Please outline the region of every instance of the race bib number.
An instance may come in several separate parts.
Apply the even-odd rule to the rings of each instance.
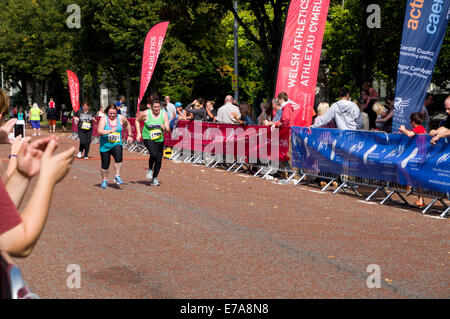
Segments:
[[[121,136],[119,132],[114,132],[109,134],[108,135],[108,142],[112,143],[116,143],[120,142],[120,138]]]
[[[162,135],[162,131],[159,129],[155,129],[157,130],[151,130],[150,132],[150,136],[151,140],[155,140],[159,139]]]
[[[85,130],[89,130],[91,128],[92,124],[89,122],[83,122],[82,125],[81,129]]]

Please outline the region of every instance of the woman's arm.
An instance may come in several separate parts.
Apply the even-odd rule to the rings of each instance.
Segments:
[[[235,120],[238,124],[243,125],[245,124],[245,121],[242,121],[239,117],[237,113],[233,112],[230,113],[231,115]]]
[[[53,155],[56,148],[56,141],[52,139],[47,146],[41,160],[40,169],[40,175],[35,188],[27,205],[21,215],[22,219],[22,223],[0,235],[0,250],[4,251],[15,257],[26,257],[30,254],[41,234],[46,222],[50,205],[51,196],[55,185],[64,178],[70,169],[75,153],[75,146],[68,150],[57,155]]]
[[[387,114],[389,115],[387,115],[383,118],[377,119],[376,122],[380,122],[384,123],[390,120],[393,116],[394,112],[392,111]]]
[[[98,130],[97,131],[98,135],[106,135],[116,131],[116,129],[115,127],[110,130],[106,130],[104,129],[106,124],[106,117],[102,117],[98,126]]]
[[[170,133],[170,124],[168,116],[166,112],[163,113],[164,121],[164,125],[163,130],[165,130],[165,131]]]
[[[122,127],[126,128],[128,133],[127,141],[128,143],[132,143],[133,141],[132,131],[131,126],[128,120],[125,116],[119,115],[119,120],[121,121]]]
[[[213,114],[210,110],[211,109],[206,108],[207,116],[208,114],[209,118],[213,119],[211,120],[213,121],[215,120],[215,116]]]
[[[147,121],[146,116],[147,112],[142,110],[136,118],[135,123],[135,127],[137,135],[136,140],[139,141],[140,141],[141,137],[142,137],[140,127],[140,123],[143,122],[145,123]]]
[[[28,145],[29,138],[26,138],[15,143],[14,147],[17,157],[10,157],[14,161],[8,166],[8,170],[11,170],[8,181],[5,184],[5,188],[16,207],[19,207],[21,203],[29,184],[30,179],[39,173],[40,166],[40,162],[43,152],[51,140],[56,140],[56,136],[52,136],[40,139]]]

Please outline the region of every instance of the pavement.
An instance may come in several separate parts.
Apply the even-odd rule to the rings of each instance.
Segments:
[[[334,195],[306,185],[285,185],[222,170],[164,160],[159,178],[161,187],[150,186],[145,178],[149,156],[125,151],[121,177],[126,184],[119,186],[113,184],[111,171],[109,189],[101,189],[100,161],[98,145],[91,145],[90,159],[76,159],[69,174],[55,189],[46,226],[31,256],[25,259],[16,259],[29,286],[42,298],[205,299],[222,299],[383,298],[450,298],[450,278],[448,270],[450,254],[449,235],[449,220],[440,218],[438,214],[422,215],[419,210],[400,205],[378,205],[376,201],[368,203],[353,195]],[[78,143],[60,132],[59,151]],[[3,144],[0,148],[1,158],[6,158],[10,150]],[[75,279],[79,279],[80,288],[74,287]]]

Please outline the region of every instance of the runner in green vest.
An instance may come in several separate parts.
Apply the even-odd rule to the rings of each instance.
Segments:
[[[151,186],[159,186],[160,184],[157,178],[161,167],[164,148],[164,131],[170,132],[169,120],[167,113],[163,110],[161,110],[161,101],[153,100],[150,109],[140,112],[139,116],[136,119],[135,125],[137,133],[137,142],[141,139],[140,123],[144,122],[144,128],[142,134],[144,144],[150,154],[149,161],[149,168],[147,172],[146,178],[151,180]]]

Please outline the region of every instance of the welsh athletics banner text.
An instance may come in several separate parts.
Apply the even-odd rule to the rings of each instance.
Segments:
[[[69,70],[67,70],[69,88],[72,107],[74,112],[78,111],[80,107],[79,88],[79,81],[77,75],[73,72]]]
[[[291,0],[285,24],[284,34],[279,59],[277,77],[275,87],[275,92],[276,96],[281,92],[286,92],[290,101],[294,107],[295,113],[294,126],[310,126],[312,122],[316,85],[321,53],[322,43],[329,4],[329,0]]]
[[[411,130],[409,115],[421,111],[426,94],[427,89],[431,81],[433,72],[447,28],[449,18],[450,0],[408,0],[406,10],[397,75],[393,124],[392,131],[397,133],[400,126],[404,125]]]
[[[425,189],[438,191],[443,193],[450,192],[450,139],[441,138],[436,145],[430,145],[431,136],[423,134],[410,138],[402,134],[388,134],[381,132],[357,131],[346,131],[334,129],[292,127],[292,163],[294,167],[323,172],[346,175],[397,183]]]
[[[139,112],[140,104],[144,96],[148,86],[151,80],[163,43],[169,22],[161,22],[152,27],[147,34],[144,45],[142,63],[141,77],[140,84],[140,91],[137,108],[137,115]]]

